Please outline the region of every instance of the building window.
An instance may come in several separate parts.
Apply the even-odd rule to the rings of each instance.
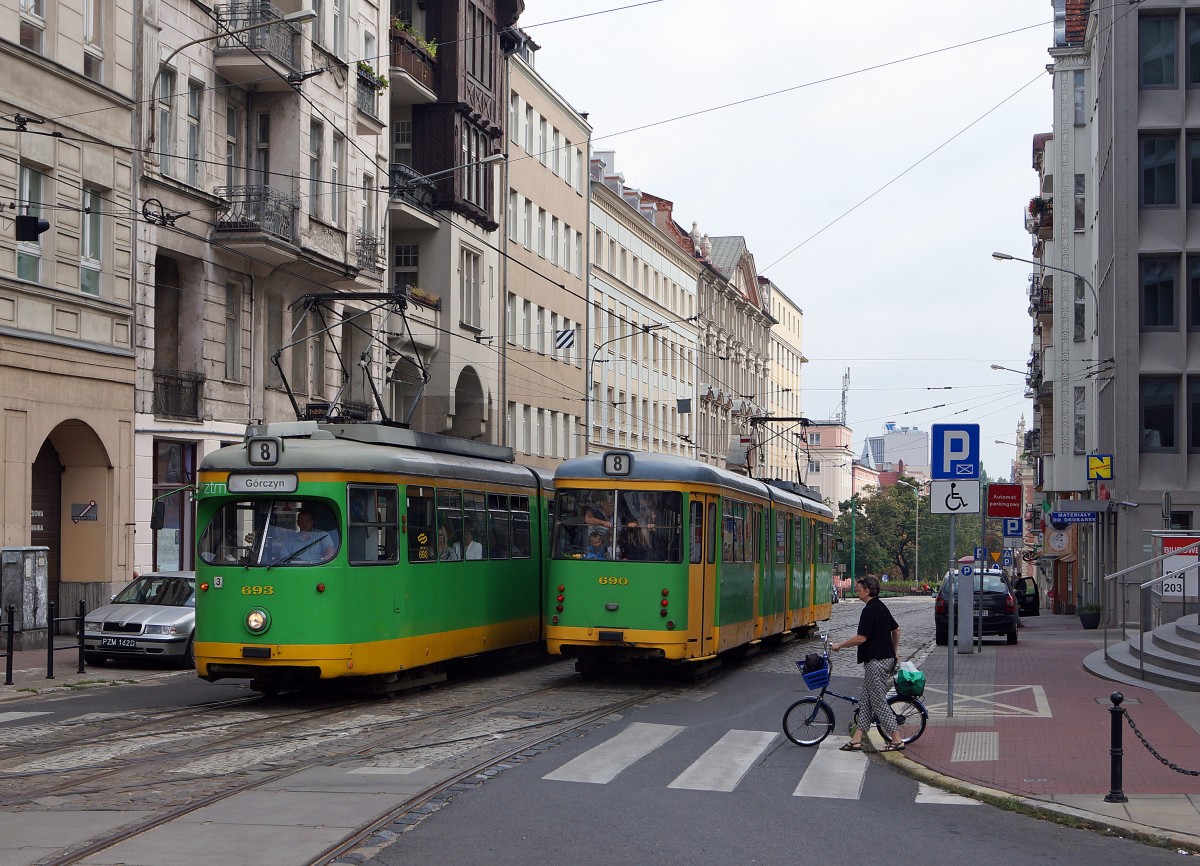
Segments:
[[[523,235],[523,244],[527,250],[534,251],[532,236],[534,228],[533,203],[530,199],[525,199],[524,204]]]
[[[187,123],[187,183],[192,186],[200,186],[202,181],[201,144],[201,119],[203,84],[193,81],[188,82]]]
[[[520,196],[515,191],[510,189],[508,199],[507,219],[508,227],[507,235],[510,240],[516,242],[519,237],[518,214],[520,209],[519,200]]]
[[[522,405],[522,451],[527,455],[531,453],[532,428],[531,417],[531,407],[528,405]]]
[[[364,174],[362,180],[362,192],[360,222],[360,226],[363,233],[369,236],[374,235],[376,222],[375,211],[375,181],[373,175]]]
[[[242,293],[240,285],[231,282],[226,284],[225,313],[225,380],[240,383],[242,370],[241,361],[242,331]]]
[[[400,120],[393,123],[392,162],[403,165],[411,165],[412,157],[413,126],[411,120]]]
[[[419,246],[415,244],[396,244],[394,248],[393,263],[393,290],[399,293],[404,291],[407,286],[418,286],[419,262]]]
[[[1076,276],[1074,286],[1073,309],[1073,341],[1080,342],[1086,338],[1086,304],[1085,285],[1082,278]]]
[[[283,302],[280,294],[268,293],[266,299],[266,307],[264,315],[266,322],[266,339],[263,346],[263,368],[265,372],[265,384],[267,388],[281,390],[283,386],[281,370],[272,360],[274,353],[283,347]]]
[[[82,12],[84,31],[84,54],[83,58],[84,66],[84,75],[90,79],[98,82],[102,81],[103,53],[103,29],[102,0],[83,0]]]
[[[85,188],[82,195],[83,214],[81,234],[80,289],[83,293],[99,297],[101,293],[102,243],[101,197],[99,192]]]
[[[514,92],[510,92],[509,101],[508,120],[510,135],[510,140],[515,144],[519,144],[519,136],[520,132],[519,128],[518,119],[520,115],[519,102],[520,104],[520,96]]]
[[[1141,452],[1168,451],[1175,450],[1176,411],[1178,383],[1173,379],[1146,377],[1140,381],[1140,408],[1142,437]]]
[[[492,83],[493,24],[484,11],[473,3],[468,3],[466,22],[467,30],[462,49],[465,54],[467,72],[483,84],[490,87]]]
[[[1187,202],[1190,207],[1200,207],[1200,136],[1189,136],[1187,140],[1187,187],[1188,191]]]
[[[1146,15],[1139,18],[1139,86],[1143,88],[1167,88],[1176,86],[1176,33],[1177,21],[1175,17]]]
[[[345,138],[336,131],[333,136],[330,166],[330,214],[332,222],[338,227],[342,227],[344,223],[344,204],[345,200],[341,179],[344,175],[343,167],[345,148]]]
[[[1200,86],[1200,15],[1188,14],[1185,20],[1186,55],[1185,60],[1186,64],[1187,86]]]
[[[345,59],[346,49],[346,16],[344,8],[345,0],[332,0],[332,23],[333,53],[340,59]]]
[[[1175,303],[1176,263],[1173,258],[1143,258],[1140,263],[1141,277],[1141,330],[1169,330],[1176,328]]]
[[[506,342],[511,345],[516,345],[517,341],[517,315],[518,299],[511,291],[507,296],[506,303]]]
[[[238,155],[238,135],[240,123],[240,112],[237,106],[227,105],[226,112],[225,148],[226,168],[225,182],[229,188],[238,185],[239,160]]]
[[[44,0],[20,0],[20,11],[21,15],[19,36],[22,47],[40,54],[43,50],[44,34],[46,24],[45,17]]]
[[[531,350],[532,312],[532,303],[528,300],[522,301],[521,340],[521,344],[524,349]]]
[[[1176,181],[1177,143],[1175,137],[1159,136],[1144,136],[1140,138],[1141,168],[1141,206],[1176,206]]]
[[[290,345],[285,354],[290,355],[291,368],[290,375],[292,390],[299,393],[309,393],[308,344],[308,313],[302,305],[292,309],[292,328],[287,338]]]
[[[545,314],[544,308],[539,305],[536,314],[536,351],[540,354],[546,354]]]
[[[546,251],[546,219],[547,215],[544,209],[538,208],[536,231],[537,237],[536,241],[537,245],[536,250],[539,256],[545,257]]]
[[[524,117],[524,149],[528,155],[535,155],[534,146],[535,112],[532,106],[526,105]]]
[[[41,205],[45,201],[44,176],[39,172],[26,166],[21,166],[19,170],[19,209],[23,215],[41,217],[42,213]],[[17,251],[17,275],[18,279],[36,283],[41,280],[40,267],[42,248],[40,240],[18,242]]]
[[[1200,378],[1194,377],[1189,377],[1188,382],[1188,451],[1200,451]]]
[[[1086,425],[1087,407],[1086,394],[1087,388],[1083,386],[1074,386],[1073,391],[1073,453],[1077,455],[1086,453]]]
[[[548,159],[548,136],[549,124],[545,118],[539,118],[538,128],[537,156],[542,165],[547,165]]]
[[[464,247],[460,250],[460,323],[476,329],[480,328],[481,271],[482,259],[479,253]]]
[[[1086,104],[1085,99],[1086,95],[1085,84],[1086,83],[1085,72],[1081,70],[1076,70],[1073,75],[1074,109],[1074,125],[1084,125],[1086,121]]]
[[[559,221],[557,217],[551,217],[550,224],[549,249],[549,257],[552,264],[559,265]]]
[[[322,161],[323,157],[323,125],[316,121],[310,121],[309,139],[308,143],[309,159],[308,214],[313,217],[319,217],[320,190],[323,173]]]
[[[1188,276],[1187,291],[1187,320],[1189,330],[1200,330],[1200,256],[1188,256],[1187,261]]]
[[[254,167],[258,175],[257,184],[264,187],[269,187],[271,182],[269,153],[270,145],[270,114],[266,112],[256,113],[255,134],[255,163]]]
[[[1074,179],[1074,194],[1073,231],[1083,231],[1086,227],[1086,178],[1084,174],[1075,174]]]
[[[175,71],[168,69],[162,69],[159,75],[158,110],[158,146],[161,174],[171,176],[174,170],[173,161],[175,150],[174,132],[175,128],[173,97],[175,82]]]

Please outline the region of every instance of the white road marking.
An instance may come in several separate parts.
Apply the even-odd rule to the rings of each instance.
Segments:
[[[762,753],[777,739],[778,735],[773,732],[730,730],[670,784],[669,788],[731,792]]]
[[[607,784],[622,771],[684,730],[681,726],[640,723],[632,723],[629,727],[609,740],[583,753],[565,764],[557,770],[543,777],[548,780],[583,782],[597,784]]]
[[[839,747],[850,740],[844,736],[829,736],[821,745],[793,794],[800,797],[844,799],[860,799],[869,759],[862,751],[842,752]]]
[[[918,783],[918,788],[915,803],[950,805],[970,805],[974,806],[983,805],[980,801],[954,794],[923,783]]]
[[[0,724],[35,717],[51,714],[48,712],[23,712],[14,711],[8,712],[0,713]]]

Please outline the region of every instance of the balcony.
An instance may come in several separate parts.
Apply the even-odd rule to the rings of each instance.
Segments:
[[[234,35],[224,35],[217,39],[214,54],[215,71],[230,82],[240,85],[252,84],[257,91],[287,91],[293,89],[287,75],[300,72],[299,42],[301,35],[299,27],[283,20],[281,11],[269,3],[256,0],[216,6],[218,29],[233,30],[264,24],[256,29]]]
[[[440,224],[434,210],[438,198],[436,184],[410,166],[399,163],[392,163],[389,169],[390,221],[393,228],[404,229],[436,229]]]
[[[356,129],[359,135],[377,136],[383,132],[384,124],[380,118],[379,105],[380,91],[386,86],[386,79],[381,79],[373,73],[363,69],[361,63],[357,73],[357,120]]]
[[[399,104],[423,104],[435,102],[437,98],[435,90],[435,60],[421,44],[415,34],[408,30],[398,30],[394,28],[390,32],[390,88],[393,100]]]
[[[1041,431],[1036,429],[1027,431],[1024,433],[1024,451],[1028,452],[1035,455],[1040,454],[1041,440],[1040,441]]]
[[[153,413],[157,417],[197,421],[201,420],[200,411],[202,388],[205,378],[203,374],[186,371],[154,369]]]
[[[365,233],[361,229],[356,232],[355,242],[356,248],[357,266],[362,273],[375,276],[377,278],[382,275],[384,268],[384,256],[386,248],[386,237]]]
[[[297,245],[296,222],[298,202],[291,197],[265,186],[217,187],[214,192],[224,200],[224,206],[217,216],[216,230],[225,242],[237,244],[274,265],[280,264],[295,258]]]

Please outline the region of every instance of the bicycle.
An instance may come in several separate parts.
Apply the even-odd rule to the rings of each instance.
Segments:
[[[816,746],[826,738],[836,725],[832,706],[824,699],[827,694],[848,701],[857,709],[859,698],[829,690],[830,674],[830,645],[828,635],[822,634],[824,667],[814,671],[804,671],[804,661],[797,661],[807,688],[820,691],[818,695],[802,697],[787,708],[783,717],[783,730],[789,740],[799,746]],[[906,745],[918,739],[924,732],[928,719],[928,712],[919,699],[892,693],[887,698],[888,705],[894,713],[898,732]],[[888,737],[877,718],[876,726],[882,736]],[[851,714],[851,727],[855,723]]]

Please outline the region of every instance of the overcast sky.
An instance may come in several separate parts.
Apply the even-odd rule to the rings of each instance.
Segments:
[[[1024,371],[1032,344],[1027,292],[1029,264],[993,261],[992,250],[1031,259],[1031,238],[1023,227],[1023,210],[1038,188],[1032,165],[1032,136],[1051,129],[1051,96],[1047,49],[1053,37],[1051,0],[980,3],[963,0],[862,0],[850,5],[809,0],[658,0],[526,0],[521,24],[540,46],[535,67],[594,127],[593,150],[612,150],[628,185],[674,201],[676,220],[687,230],[746,237],[760,274],[770,277],[804,311],[803,413],[816,421],[834,417],[839,411],[843,373],[851,371],[846,414],[858,454],[866,437],[880,434],[886,421],[927,430],[937,423],[979,423],[984,469],[1005,477],[1016,450],[993,440],[1013,442],[1019,417],[1032,421],[1022,375],[990,369],[992,363]]]

